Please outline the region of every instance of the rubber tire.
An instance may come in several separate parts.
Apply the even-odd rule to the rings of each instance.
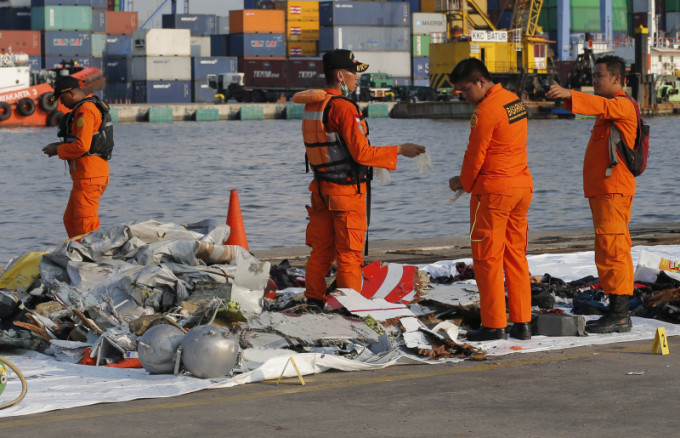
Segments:
[[[39,105],[41,109],[48,113],[53,111],[57,109],[58,105],[58,101],[56,100],[51,103],[49,99],[53,96],[53,92],[48,92],[41,95],[39,99]]]
[[[46,124],[49,128],[50,127],[58,126],[65,114],[60,111],[55,111],[51,113],[47,116]]]
[[[35,103],[32,99],[28,98],[24,98],[17,101],[16,106],[17,112],[21,115],[26,117],[32,115],[35,111]]]
[[[6,102],[0,102],[0,121],[4,121],[10,118],[12,114],[12,109],[11,105]]]

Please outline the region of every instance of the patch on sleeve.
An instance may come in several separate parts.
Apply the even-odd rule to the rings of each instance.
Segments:
[[[478,115],[482,112],[478,109],[475,109],[472,114],[471,116],[470,123],[471,128],[475,127],[475,124],[476,126],[478,119]]]
[[[504,106],[508,116],[508,120],[510,124],[514,123],[527,117],[527,111],[525,106],[520,99],[512,102],[505,105]]]
[[[77,119],[77,125],[78,127],[82,127],[84,124],[84,119],[82,116]]]

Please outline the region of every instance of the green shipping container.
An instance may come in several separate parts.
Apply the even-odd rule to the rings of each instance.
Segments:
[[[47,6],[45,7],[35,7],[31,8],[31,30],[64,31],[92,31],[92,8],[89,6]]]
[[[593,2],[589,0],[572,0],[571,7],[571,32],[601,32],[600,17],[600,10],[599,6],[593,8]],[[557,7],[551,7],[547,8],[543,7],[538,22],[545,32],[557,31],[558,22]],[[620,17],[613,13],[615,18],[613,31],[617,31],[621,30],[625,31],[627,27],[625,14]],[[581,3],[587,3],[589,7],[582,6]]]
[[[429,46],[431,38],[429,35],[414,35],[412,38],[412,56],[417,57],[429,57]]]
[[[665,0],[665,11],[668,12],[680,12],[680,0]]]
[[[612,9],[612,30],[615,32],[626,31],[628,30],[627,15],[627,8],[618,8],[616,9]]]

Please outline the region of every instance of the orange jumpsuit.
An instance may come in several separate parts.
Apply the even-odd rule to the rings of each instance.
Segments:
[[[334,260],[337,262],[336,284],[338,288],[351,288],[360,292],[362,283],[361,267],[363,263],[363,252],[367,227],[366,208],[366,184],[362,182],[359,193],[356,184],[343,185],[325,181],[319,183],[315,180],[308,186],[311,193],[311,207],[307,206],[309,218],[306,234],[306,244],[311,247],[311,253],[306,265],[306,286],[305,297],[326,302],[326,276]],[[390,170],[396,169],[397,159],[397,146],[375,147],[371,146],[359,123],[360,115],[352,103],[339,99],[335,99],[328,114],[327,131],[336,131],[345,142],[354,161],[361,165],[381,167]],[[324,89],[328,94],[341,95],[338,91],[331,89]]]
[[[490,328],[503,328],[507,326],[504,280],[507,287],[510,320],[519,324],[531,321],[531,295],[529,271],[526,256],[528,226],[527,215],[531,201],[533,185],[527,162],[526,142],[527,138],[527,115],[526,108],[516,95],[495,84],[475,109],[471,118],[471,132],[459,179],[465,191],[472,193],[470,205],[470,236],[475,277],[480,293],[482,326]]]
[[[60,144],[57,149],[59,158],[67,160],[73,182],[72,190],[69,199],[63,218],[65,227],[69,238],[80,235],[99,229],[99,218],[98,214],[99,200],[108,184],[109,172],[108,161],[96,155],[84,155],[89,151],[93,134],[98,131],[102,122],[101,114],[95,103],[87,102],[76,108],[71,129],[77,140],[73,142]]]
[[[612,169],[611,177],[604,176],[610,163],[609,146],[610,123],[614,122],[625,144],[633,148],[637,132],[637,115],[633,105],[625,96],[623,91],[617,92],[612,100],[571,90],[571,99],[565,100],[565,107],[573,113],[597,116],[585,154],[583,170],[583,180],[584,196],[588,198],[592,214],[595,234],[595,260],[601,285],[606,294],[632,295],[634,287],[633,283],[634,271],[631,250],[632,243],[628,227],[636,185],[635,179],[620,155],[618,164]]]

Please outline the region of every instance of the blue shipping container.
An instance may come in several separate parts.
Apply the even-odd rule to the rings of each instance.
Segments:
[[[409,4],[404,2],[369,2],[359,1],[355,2],[347,1],[339,1],[337,2],[319,2],[319,9],[320,26],[357,26],[361,25],[372,26],[410,26],[411,22],[411,16],[409,10]]]
[[[241,57],[286,57],[285,34],[229,34],[229,55]]]
[[[31,0],[31,7],[54,6],[60,5],[63,6],[90,6],[94,8],[107,9],[107,0]]]
[[[319,37],[319,51],[324,52],[339,48],[356,51],[411,51],[411,37],[410,28],[406,27],[388,26],[335,26],[333,27],[321,27]]]
[[[412,83],[411,78],[405,77],[395,77],[393,78],[396,86],[410,86]]]
[[[42,58],[38,56],[30,56],[29,59],[29,65],[32,69],[36,70],[43,69]]]
[[[216,90],[212,89],[208,86],[207,81],[194,81],[193,84],[193,96],[192,101],[198,103],[214,103],[215,99]]]
[[[429,78],[429,57],[412,57],[413,68],[412,73],[414,79],[425,79]]]
[[[123,83],[119,82],[109,82],[107,79],[106,87],[104,91],[104,98],[106,102],[113,103],[124,103],[128,100],[132,101],[133,97],[133,89],[131,83],[127,82]]]
[[[191,89],[192,83],[189,81],[135,81],[133,84],[133,99],[135,103],[191,103]]]
[[[211,35],[211,56],[227,56],[229,51],[229,34],[222,34],[218,35]]]
[[[168,29],[189,29],[192,36],[205,36],[217,34],[217,16],[208,14],[164,14],[162,17],[162,27]]]
[[[106,9],[92,9],[92,31],[99,33],[106,33]]]
[[[0,29],[7,30],[31,30],[31,8],[1,8],[2,12],[0,15]]]
[[[202,81],[206,79],[208,74],[229,73],[238,72],[237,57],[196,57],[192,59],[192,80],[197,81]]]
[[[106,52],[108,56],[132,56],[132,36],[128,35],[108,35],[107,37]]]
[[[55,56],[87,56],[92,54],[92,41],[90,32],[74,31],[43,31],[42,49],[44,57]]]
[[[109,57],[105,59],[104,68],[104,75],[108,83],[109,81],[114,82],[132,82],[132,57]]]
[[[275,9],[275,4],[273,0],[244,0],[244,5],[243,9]]]
[[[409,5],[409,10],[411,14],[421,12],[421,0],[406,0],[406,1]],[[396,1],[394,0],[389,0],[392,1]],[[399,1],[403,1],[401,0],[396,0]]]
[[[43,60],[43,68],[53,68],[61,66],[64,61],[69,62],[73,61],[79,65],[84,66],[88,66],[97,68],[103,71],[103,58],[96,58],[88,56],[74,56],[70,57],[52,56],[44,56],[42,62]]]

